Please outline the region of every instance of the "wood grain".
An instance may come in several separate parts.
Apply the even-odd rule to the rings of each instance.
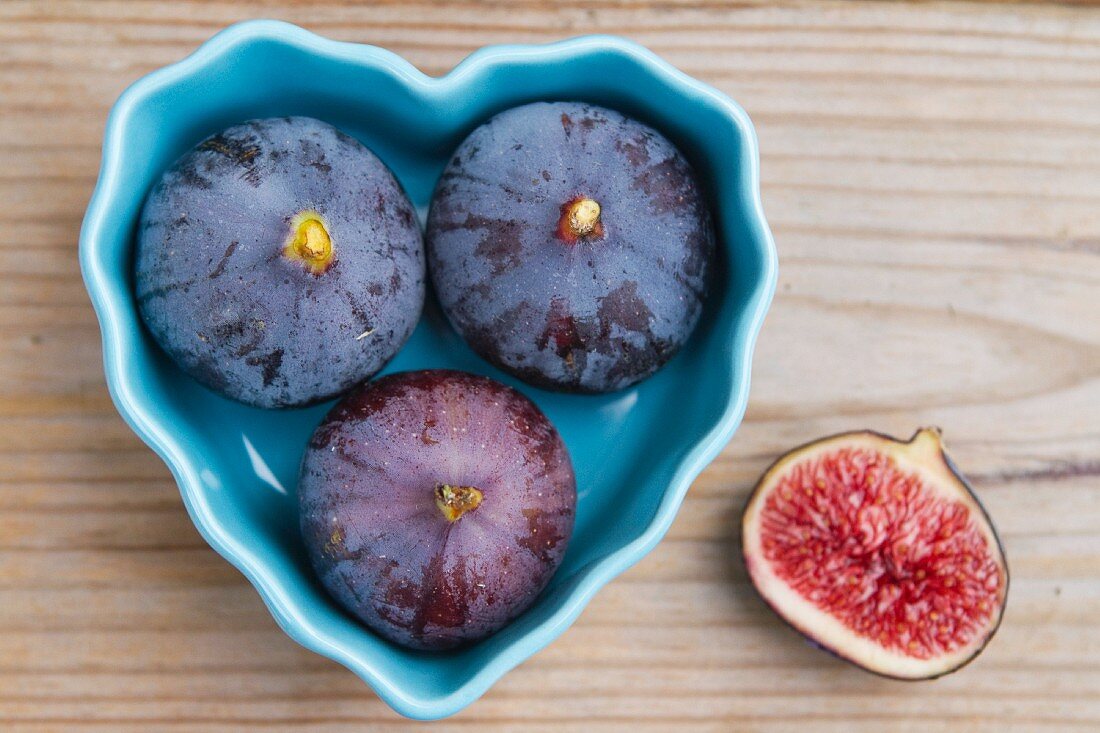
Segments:
[[[439,730],[624,731],[1048,731],[1100,729],[1100,11],[1084,7],[986,4],[726,3],[713,0],[401,3],[41,2],[6,1],[0,4],[0,632],[0,729],[26,731],[403,730],[408,727],[346,670],[295,645],[279,632],[249,584],[205,545],[187,519],[167,469],[123,426],[104,391],[98,331],[79,277],[75,244],[82,212],[94,184],[106,111],[125,85],[158,66],[177,60],[225,24],[248,17],[281,17],[333,37],[387,46],[436,75],[484,43],[549,40],[592,31],[630,36],[740,100],[755,120],[761,140],[764,202],[781,252],[780,288],[759,345],[748,419],[723,454],[697,481],[667,538],[647,559],[602,591],[571,630]],[[1002,531],[1014,574],[1005,625],[986,653],[964,672],[933,683],[907,684],[870,677],[806,646],[757,600],[736,557],[738,512],[755,477],[779,452],[796,443],[836,430],[864,427],[905,435],[924,423],[939,424]]]

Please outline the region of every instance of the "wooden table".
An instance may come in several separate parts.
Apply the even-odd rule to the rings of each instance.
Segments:
[[[602,591],[571,630],[438,730],[647,731],[1037,731],[1100,730],[1100,10],[1083,6],[793,3],[778,9],[712,0],[663,0],[639,6],[608,0],[422,4],[165,2],[4,2],[0,3],[0,729],[34,731],[397,730],[408,726],[345,669],[297,646],[278,630],[251,586],[204,544],[188,520],[168,471],[118,418],[104,389],[98,329],[78,273],[76,243],[81,217],[96,178],[105,114],[123,87],[144,73],[180,58],[222,26],[245,17],[281,17],[333,37],[387,46],[436,75],[482,44],[549,40],[589,32],[614,32],[637,40],[740,100],[756,122],[761,142],[764,202],[781,254],[780,285],[760,342],[747,420],[723,454],[696,482],[666,540],[640,564]],[[842,429],[871,427],[900,435],[937,423],[1001,529],[1014,575],[1004,628],[983,656],[957,675],[932,683],[901,683],[871,677],[807,646],[760,603],[737,557],[739,510],[754,479],[780,451],[803,440]]]

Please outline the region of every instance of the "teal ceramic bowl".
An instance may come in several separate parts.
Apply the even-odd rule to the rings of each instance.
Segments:
[[[350,668],[399,713],[418,719],[444,718],[476,700],[504,673],[562,634],[601,587],[650,551],[668,529],[693,479],[730,440],[746,408],[752,350],[776,283],[776,255],[759,200],[757,142],[749,118],[737,104],[713,89],[679,72],[642,47],[615,37],[585,37],[544,46],[496,46],[478,51],[441,79],[428,77],[394,54],[375,47],[334,42],[282,22],[255,21],[229,27],[182,61],[138,80],[116,102],[107,124],[100,177],[83,224],[79,248],[83,274],[101,324],[107,381],[118,410],[139,436],[163,458],[176,477],[187,511],[207,542],[251,580],[280,626],[297,642]],[[579,492],[576,531],[561,568],[535,605],[501,632],[473,646],[446,653],[413,652],[383,641],[340,610],[313,579],[299,538],[295,492],[297,471],[307,438],[329,405],[280,413],[257,410],[218,397],[182,374],[156,346],[139,322],[132,293],[131,258],[136,220],[146,191],[172,161],[203,137],[240,120],[277,115],[310,115],[327,121],[362,140],[394,170],[423,215],[435,182],[452,151],[470,130],[500,110],[538,99],[584,100],[619,109],[662,130],[692,159],[709,193],[719,230],[720,264],[702,321],[684,350],[654,377],[625,392],[599,397],[556,394],[530,388],[496,371],[469,351],[430,302],[414,335],[386,371],[447,367],[484,373],[517,387],[535,400],[559,428],[575,461]]]

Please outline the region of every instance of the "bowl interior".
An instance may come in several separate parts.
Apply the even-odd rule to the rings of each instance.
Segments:
[[[103,327],[121,344],[116,378],[129,386],[133,407],[174,435],[194,476],[174,465],[188,509],[207,538],[255,581],[285,628],[308,620],[308,636],[338,658],[363,660],[383,695],[407,714],[417,714],[416,704],[449,696],[506,651],[518,662],[518,643],[578,596],[578,588],[601,561],[642,537],[664,501],[680,502],[668,492],[687,457],[705,438],[732,432],[730,405],[740,401],[733,422],[743,411],[743,368],[772,266],[756,212],[752,135],[704,90],[689,87],[669,74],[653,74],[650,61],[614,48],[564,52],[497,49],[495,58],[476,58],[441,80],[426,79],[389,53],[365,47],[295,43],[261,35],[234,43],[231,52],[209,53],[189,73],[164,76],[118,112],[119,173],[95,247],[95,264],[121,294],[117,319]],[[310,573],[299,538],[295,491],[297,471],[306,440],[328,406],[285,412],[258,411],[221,398],[184,376],[156,346],[141,325],[132,300],[130,265],[135,224],[145,193],[167,165],[203,137],[247,118],[305,114],[326,120],[365,143],[393,169],[423,216],[437,177],[456,146],[470,130],[497,111],[535,99],[578,99],[616,108],[658,127],[687,153],[709,192],[719,232],[720,260],[702,322],[682,352],[657,375],[633,389],[607,396],[570,396],[538,390],[503,375],[474,355],[448,326],[432,299],[412,338],[385,371],[446,367],[484,373],[518,388],[537,402],[561,432],[575,463],[579,492],[576,532],[560,570],[535,606],[497,635],[478,644],[450,653],[420,653],[396,647],[369,632],[332,604]],[[659,533],[620,568],[639,558],[659,537]]]

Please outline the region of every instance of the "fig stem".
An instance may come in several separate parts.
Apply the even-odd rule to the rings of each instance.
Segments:
[[[333,259],[333,245],[331,237],[319,213],[307,210],[299,213],[291,221],[291,233],[284,247],[283,254],[291,259],[299,261],[307,270],[316,275],[323,273],[331,266]]]
[[[315,219],[306,219],[299,227],[295,242],[300,255],[307,260],[318,261],[327,258],[331,251],[331,240],[322,223]]]
[[[558,225],[557,236],[568,243],[573,244],[583,238],[595,238],[602,237],[604,232],[601,217],[601,207],[598,202],[585,196],[579,196],[561,205],[561,215]]]
[[[569,218],[570,227],[576,236],[587,236],[593,232],[600,220],[601,208],[597,202],[589,198],[581,198],[570,207]]]
[[[482,503],[483,495],[479,489],[471,486],[459,486],[447,484],[438,484],[435,489],[435,501],[437,506],[449,522],[455,522],[465,514],[477,508]]]
[[[909,445],[918,450],[927,451],[934,454],[942,452],[943,448],[942,432],[940,428],[932,426],[933,427],[923,427],[918,430],[909,441]]]

